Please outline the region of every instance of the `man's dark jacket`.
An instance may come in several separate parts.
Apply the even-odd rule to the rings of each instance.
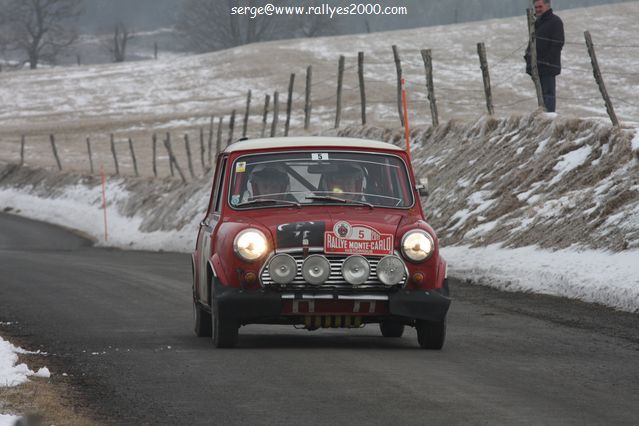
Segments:
[[[561,71],[561,51],[564,44],[564,32],[562,20],[549,9],[540,17],[536,19],[535,24],[537,59],[537,64],[539,75],[559,75]],[[524,57],[527,63],[526,70],[528,74],[532,73],[531,69],[530,46],[529,46]]]

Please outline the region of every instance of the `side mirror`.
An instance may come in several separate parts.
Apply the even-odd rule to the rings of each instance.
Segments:
[[[420,196],[426,198],[429,196],[428,183],[428,178],[424,177],[423,178],[419,178],[418,181],[419,182],[416,186],[416,188]]]

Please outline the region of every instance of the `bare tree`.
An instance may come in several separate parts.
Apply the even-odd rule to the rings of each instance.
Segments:
[[[81,0],[0,0],[0,43],[9,51],[16,51],[24,53],[26,57],[23,63],[29,62],[30,69],[36,69],[39,63],[43,61],[54,63],[58,55],[76,40],[77,34],[73,29],[69,28],[72,20],[82,13]]]
[[[187,0],[177,27],[185,35],[193,49],[204,52],[218,50],[255,42],[277,39],[280,29],[276,23],[280,18],[276,16],[267,16],[259,15],[252,17],[247,14],[231,14],[232,7],[243,6],[258,6],[263,3],[258,0],[225,0],[222,8],[219,0]]]
[[[114,62],[124,62],[126,58],[126,50],[128,42],[133,38],[134,35],[124,24],[120,23],[115,26],[113,36],[111,40],[107,40],[106,44]]]

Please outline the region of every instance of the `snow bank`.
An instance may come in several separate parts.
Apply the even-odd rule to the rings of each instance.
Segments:
[[[202,181],[193,182],[185,186],[174,180],[108,178],[106,183],[107,213],[107,231],[105,236],[104,221],[104,211],[102,207],[102,188],[99,178],[65,174],[61,175],[43,170],[36,170],[7,166],[4,170],[0,169],[0,210],[78,230],[93,238],[97,245],[143,250],[188,251],[194,246],[194,235],[207,203],[210,183]]]
[[[429,177],[431,195],[424,206],[431,222],[445,245],[461,245],[482,246],[498,243],[510,248],[534,245],[553,250],[577,246],[584,248],[619,251],[639,248],[639,163],[632,148],[637,139],[636,129],[620,129],[595,121],[559,117],[541,113],[503,119],[483,118],[473,123],[449,123],[436,129],[417,129],[413,130],[412,153],[416,175]],[[343,132],[352,136],[368,133],[357,130]],[[440,158],[436,164],[424,160],[434,156]],[[391,138],[396,140],[400,138],[397,131]]]
[[[20,419],[20,417],[11,415],[4,414],[0,414],[0,426],[14,426],[16,422]]]
[[[471,248],[467,246],[444,247],[443,253],[449,264],[449,274],[462,279],[469,279],[474,282],[507,291],[524,291],[579,299],[586,302],[597,303],[630,312],[639,313],[639,250],[631,250],[619,253],[591,250],[566,249],[552,252],[531,247],[504,249],[496,245],[485,247]]]

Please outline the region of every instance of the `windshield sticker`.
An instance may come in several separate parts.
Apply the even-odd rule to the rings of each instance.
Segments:
[[[311,158],[314,161],[322,161],[329,160],[329,154],[327,153],[312,153]]]
[[[237,173],[241,173],[245,172],[246,168],[246,162],[237,162],[236,164],[236,168],[235,172]]]
[[[393,254],[393,234],[383,234],[370,226],[359,224],[352,225],[345,221],[340,221],[335,224],[332,230],[324,233],[324,251],[328,254],[352,254],[382,256]]]
[[[231,198],[231,205],[236,206],[240,201],[240,195],[233,195]]]

